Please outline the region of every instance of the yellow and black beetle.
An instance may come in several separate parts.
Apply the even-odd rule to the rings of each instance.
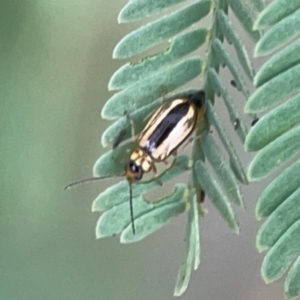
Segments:
[[[125,176],[129,184],[129,194],[131,218],[133,233],[135,233],[132,203],[132,189],[131,184],[142,179],[143,175],[151,171],[156,174],[156,170],[155,163],[163,162],[178,149],[181,144],[185,142],[195,129],[197,124],[203,117],[205,113],[205,92],[201,90],[194,92],[189,92],[186,96],[178,98],[164,104],[158,108],[150,118],[143,130],[137,137],[136,142],[136,147],[131,154],[129,162],[125,166],[125,172],[116,176]],[[97,177],[87,178],[67,185],[65,189],[69,188],[74,185],[88,181],[92,181],[115,176],[104,176],[106,177]]]

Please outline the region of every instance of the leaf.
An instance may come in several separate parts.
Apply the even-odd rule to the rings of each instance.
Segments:
[[[177,157],[172,164],[172,166],[163,172],[155,179],[159,180],[151,180],[134,183],[132,186],[132,191],[133,199],[152,190],[156,188],[160,187],[160,182],[165,183],[169,181],[186,171],[189,166],[189,160],[187,156],[182,155]],[[94,201],[92,207],[92,211],[103,211],[111,208],[124,202],[127,202],[129,197],[128,182],[125,180],[123,180],[113,186],[109,187],[98,196]],[[118,195],[118,197],[115,196]]]
[[[261,149],[298,123],[300,123],[300,114],[294,113],[300,110],[300,94],[272,110],[261,118],[250,130],[245,142],[245,147],[246,151],[256,151]]]
[[[254,18],[251,11],[244,1],[228,0],[228,2],[233,12],[240,22],[253,41],[257,41],[260,37],[260,33],[257,31],[253,31]]]
[[[246,99],[248,98],[249,94],[246,84],[243,77],[242,73],[233,60],[228,52],[223,45],[219,39],[214,39],[212,42],[212,47],[215,55],[218,59],[221,64],[224,63],[229,69],[236,83],[237,87],[238,90],[242,91],[242,92]]]
[[[300,64],[291,68],[280,74],[264,84],[255,91],[249,98],[246,104],[245,109],[245,113],[256,113],[270,108],[290,95],[299,91],[300,87]]]
[[[168,204],[161,207],[156,208],[149,212],[137,218],[135,221],[136,234],[134,236],[133,234],[131,225],[128,225],[122,233],[120,239],[120,243],[130,243],[139,241],[143,239],[150,234],[162,227],[171,220],[170,219],[185,211],[186,203],[184,202],[176,202],[174,203]]]
[[[131,113],[131,112],[148,104],[162,96],[162,90],[166,90],[170,92],[195,78],[201,73],[202,63],[200,59],[196,58],[190,58],[173,66],[144,79],[139,81],[111,97],[105,104],[102,110],[102,118],[109,119],[116,119],[123,116],[125,111]]]
[[[300,294],[300,256],[298,256],[298,257],[294,263],[287,276],[285,282],[285,294],[286,298],[291,299],[298,297]]]
[[[240,190],[239,186],[229,166],[225,161],[221,155],[220,150],[213,140],[209,135],[207,135],[201,139],[203,151],[206,157],[210,163],[215,173],[223,187],[226,193],[230,200],[230,202],[235,204],[244,208],[245,207]]]
[[[255,30],[259,29],[263,29],[269,26],[271,26],[277,23],[281,20],[292,14],[296,10],[300,7],[300,2],[296,0],[297,1],[291,0],[293,1],[280,0],[276,0],[274,1],[273,1],[260,13],[255,22],[253,28]]]
[[[115,235],[121,233],[123,229],[131,223],[129,207],[129,198],[128,201],[119,204],[114,206],[110,209],[104,212],[98,220],[96,227],[96,237],[97,239],[101,238]],[[134,217],[153,209],[153,205],[144,201],[140,195],[134,199],[133,203],[133,207]]]
[[[132,150],[134,146],[134,142],[130,141],[126,142],[115,149],[109,151],[104,154],[98,159],[94,165],[93,170],[93,175],[96,177],[105,176],[109,176],[114,177],[119,176],[124,173],[124,164],[128,162],[130,153],[128,151]]]
[[[195,168],[198,179],[206,194],[210,199],[214,205],[219,211],[221,215],[228,225],[235,233],[239,233],[239,226],[236,217],[228,199],[218,184],[207,171],[206,167],[204,165],[201,161],[196,161]]]
[[[270,143],[256,154],[249,166],[248,172],[248,176],[249,180],[254,181],[267,176],[276,168],[278,168],[281,164],[294,155],[299,151],[300,147],[300,126],[297,126],[282,135]]]
[[[143,26],[127,35],[118,43],[113,52],[113,58],[127,58],[144,51],[159,43],[165,39],[182,31],[200,20],[209,13],[211,2],[207,0],[201,0],[184,7],[174,12],[148,24]]]
[[[195,196],[190,200],[192,200],[191,207],[190,211],[191,210],[193,214],[193,216],[191,216],[191,221],[192,225],[194,228],[194,233],[195,231],[193,238],[195,240],[194,245],[195,243],[194,254],[194,270],[196,270],[199,268],[200,264],[201,247],[200,242],[199,216],[198,207],[197,197]]]
[[[293,67],[300,63],[300,39],[298,39],[279,52],[272,56],[260,69],[256,75],[254,79],[254,83],[256,87],[259,87],[271,79]]]
[[[254,70],[253,66],[243,42],[240,37],[234,26],[231,22],[227,15],[221,10],[218,9],[216,14],[217,16],[220,27],[227,41],[234,46],[236,53],[240,63],[243,68],[249,79],[252,79],[254,75]]]
[[[275,177],[263,191],[260,196],[256,205],[256,216],[258,219],[269,216],[272,212],[300,186],[300,159],[292,164],[287,168],[280,173],[277,177]]]
[[[207,116],[209,120],[210,124],[211,124],[215,127],[218,134],[224,147],[228,154],[229,155],[230,165],[236,176],[239,181],[245,184],[249,183],[248,182],[247,178],[241,163],[237,154],[225,130],[220,121],[210,101],[207,101]]]
[[[298,220],[300,219],[300,208],[299,204],[300,194],[300,188],[299,188],[279,206],[277,208],[269,217],[266,221],[261,227],[257,235],[256,244],[259,251],[265,250],[273,246],[276,242],[287,230],[290,227]]]
[[[101,238],[118,234],[129,225],[131,225],[129,201],[127,201],[113,207],[107,211],[102,214],[97,223],[96,228],[96,237]],[[184,195],[186,188],[186,186],[182,184],[178,184],[174,192],[170,195],[164,198],[154,202],[148,202],[144,201],[142,196],[138,196],[134,199],[133,203],[133,207],[134,219],[136,219],[140,216],[165,205],[181,201]]]
[[[131,22],[140,19],[144,17],[146,17],[155,12],[160,11],[173,5],[184,1],[182,0],[166,0],[160,1],[140,0],[137,0],[133,1],[129,1],[123,8],[120,12],[118,18],[118,22],[121,23]]]
[[[239,113],[237,108],[236,107],[233,99],[228,92],[226,88],[223,84],[219,76],[216,71],[212,68],[208,68],[207,75],[215,92],[216,93],[222,95],[222,97],[226,106],[232,124],[235,124],[234,123],[237,119],[240,120],[239,125],[236,131],[242,143],[244,143],[247,133],[247,129]]]
[[[195,254],[195,249],[197,241],[199,245],[199,239],[196,238],[195,216],[193,207],[191,206],[189,211],[188,218],[187,230],[186,239],[185,256],[179,270],[176,283],[174,292],[174,296],[181,296],[186,290],[188,286],[190,280],[191,274],[193,267],[193,262]],[[189,202],[192,206],[195,199],[194,195],[189,194]],[[198,223],[198,218],[197,221]]]
[[[272,282],[282,277],[282,276],[288,268],[292,261],[300,251],[300,241],[299,236],[300,224],[300,220],[298,220],[285,232],[275,244],[268,252],[265,257],[263,261],[261,272],[264,279],[266,283]]]
[[[285,44],[299,34],[300,30],[300,8],[296,12],[286,17],[277,23],[263,35],[256,45],[254,50],[255,56],[260,56],[269,54],[277,49],[281,46]]]
[[[157,54],[146,58],[137,63],[133,64],[128,63],[124,65],[114,73],[110,80],[109,85],[109,90],[116,90],[126,88],[126,87],[157,72],[164,69],[184,56],[194,51],[200,47],[205,41],[208,33],[207,29],[197,29],[173,38],[170,41],[169,47],[163,52]]]

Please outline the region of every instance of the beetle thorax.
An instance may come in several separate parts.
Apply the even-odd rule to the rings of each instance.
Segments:
[[[140,167],[145,173],[149,172],[152,168],[153,162],[151,157],[146,153],[140,149],[137,149],[133,151],[130,157],[130,160],[135,162],[136,165]]]

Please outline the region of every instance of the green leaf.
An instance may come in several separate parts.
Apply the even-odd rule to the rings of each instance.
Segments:
[[[276,168],[277,168],[284,162],[298,152],[300,148],[300,126],[297,126],[282,135],[270,143],[256,154],[249,166],[248,172],[248,176],[249,180],[254,181],[267,176],[270,173]]]
[[[300,220],[298,220],[285,232],[275,244],[267,253],[264,259],[261,270],[263,278],[266,283],[272,282],[282,277],[285,272],[293,260],[300,251],[300,241],[299,237],[300,227]]]
[[[238,180],[243,183],[247,185],[248,181],[245,173],[239,158],[222,124],[215,111],[213,106],[210,101],[207,101],[207,116],[209,120],[210,124],[212,124],[215,128],[220,138],[223,145],[229,156],[230,164],[231,167]]]
[[[275,0],[270,3],[259,15],[255,22],[253,27],[255,30],[259,29],[263,29],[269,26],[271,26],[277,23],[288,16],[293,13],[299,8],[300,8],[300,2],[296,0],[288,0],[290,1],[282,0]]]
[[[300,10],[297,10],[296,12],[288,16],[277,23],[269,30],[265,33],[255,46],[255,56],[260,56],[269,54],[277,49],[281,46],[285,44],[299,34],[300,30]]]
[[[192,225],[194,228],[194,234],[193,239],[195,240],[194,245],[195,243],[194,254],[194,270],[196,270],[199,268],[201,259],[200,260],[201,251],[200,238],[199,219],[199,215],[197,198],[195,195],[191,200],[191,210],[193,214],[191,221]]]
[[[236,217],[228,199],[216,181],[208,172],[204,164],[200,161],[196,161],[195,168],[198,179],[206,194],[210,199],[214,205],[219,211],[221,215],[228,225],[234,232],[239,233],[239,226]]]
[[[251,11],[244,1],[228,0],[228,2],[233,12],[240,22],[246,31],[253,40],[253,41],[257,41],[260,37],[260,33],[257,31],[253,31],[254,18]]]
[[[296,221],[300,219],[300,208],[299,204],[300,194],[300,187],[295,192],[282,203],[269,217],[266,221],[261,227],[257,235],[256,244],[259,251],[263,251],[273,246],[278,239],[284,234],[289,227],[293,225]]]
[[[275,177],[263,191],[260,196],[256,205],[256,218],[260,219],[268,216],[300,186],[300,160],[295,162],[287,168],[280,173],[277,177]]]
[[[118,22],[121,23],[131,22],[148,16],[155,12],[160,11],[173,5],[184,1],[182,0],[163,0],[158,1],[150,0],[137,0],[133,1],[129,1],[123,8],[120,12],[118,18]]]
[[[290,95],[297,92],[300,88],[300,64],[291,68],[280,74],[264,84],[260,87],[251,95],[246,104],[245,109],[245,113],[256,113],[270,108]]]
[[[172,166],[163,172],[155,179],[159,180],[151,180],[134,183],[132,186],[132,191],[133,199],[152,190],[156,188],[160,187],[160,182],[165,183],[169,181],[186,171],[189,166],[189,160],[187,156],[182,155],[177,157],[172,164]],[[118,183],[108,188],[99,195],[94,201],[92,207],[92,211],[102,211],[107,210],[117,205],[128,201],[129,195],[128,181],[123,180]],[[118,197],[115,196],[118,195]]]
[[[240,37],[234,26],[231,22],[227,15],[221,10],[218,9],[216,14],[217,16],[220,27],[227,41],[234,46],[236,53],[240,63],[248,77],[252,79],[254,75],[254,70],[253,66],[243,42]]]
[[[184,56],[198,49],[205,41],[208,33],[207,29],[197,29],[190,32],[177,36],[170,40],[169,47],[165,51],[149,57],[144,59],[137,63],[133,64],[128,63],[123,66],[114,73],[110,80],[109,85],[109,90],[115,90],[122,89],[157,72],[164,69]]]
[[[130,215],[129,198],[128,201],[115,206],[110,209],[102,214],[97,223],[96,228],[96,237],[97,239],[101,238],[115,235],[121,233],[123,229],[127,227],[131,222]],[[148,203],[143,200],[141,196],[134,198],[133,204],[133,211],[135,217],[152,209],[153,209],[153,204]]]
[[[298,257],[294,263],[287,276],[285,282],[285,294],[286,298],[291,299],[298,297],[300,294],[300,256],[298,256]]]
[[[96,237],[101,238],[118,234],[130,224],[131,225],[130,211],[129,200],[113,207],[107,211],[102,214],[97,223],[96,228]],[[153,202],[148,202],[144,201],[142,196],[138,196],[134,198],[133,203],[133,207],[134,219],[151,211],[165,205],[181,201],[184,196],[186,190],[186,186],[182,184],[177,184],[175,191],[171,195],[157,201]]]
[[[260,87],[262,85],[266,82],[296,65],[300,64],[300,39],[298,39],[279,52],[272,56],[260,69],[256,75],[254,79],[254,83],[256,87]]]
[[[299,94],[271,111],[260,119],[250,130],[245,142],[245,147],[246,151],[255,151],[259,150],[267,145],[278,137],[285,132],[300,122],[300,114],[294,113],[300,111],[300,94]]]
[[[231,202],[235,204],[244,208],[245,207],[240,190],[240,188],[235,178],[235,177],[226,161],[223,158],[220,153],[220,150],[216,144],[210,136],[207,135],[201,139],[202,147],[206,157],[210,163],[216,175],[219,179],[225,191]]]
[[[190,81],[195,78],[201,73],[202,63],[200,59],[196,58],[189,58],[171,67],[154,74],[154,75],[141,80],[118,93],[112,96],[105,104],[102,110],[102,118],[109,119],[115,119],[124,116],[124,111],[131,112],[148,104],[162,96],[162,91],[165,90],[170,92]]]
[[[128,162],[130,154],[130,149],[131,151],[134,147],[134,142],[130,141],[128,141],[123,144],[119,145],[116,149],[111,150],[102,155],[96,162],[94,165],[93,170],[93,175],[97,177],[98,176],[110,176],[115,177],[124,173],[124,164]]]
[[[176,216],[185,211],[186,206],[186,202],[176,202],[178,203],[173,203],[165,205],[161,207],[156,208],[149,212],[139,217],[135,220],[135,224],[136,234],[133,234],[131,224],[127,226],[125,230],[121,233],[120,242],[123,243],[130,243],[139,241],[143,239],[150,234],[164,226],[164,225],[170,221],[170,219]]]
[[[190,280],[191,274],[193,267],[193,262],[195,254],[195,248],[197,240],[196,235],[195,221],[196,223],[195,217],[194,210],[191,206],[188,216],[188,221],[186,239],[185,256],[179,270],[176,283],[174,292],[174,296],[181,296],[186,290],[188,286]],[[189,194],[189,202],[192,206],[193,198],[195,201],[195,197],[193,195]],[[199,244],[199,239],[198,242]]]
[[[235,104],[233,99],[226,88],[223,84],[219,76],[216,71],[212,68],[208,68],[207,75],[216,94],[221,94],[227,109],[232,124],[235,124],[234,123],[237,119],[240,120],[238,128],[236,128],[236,131],[242,143],[244,143],[247,133],[247,129],[242,118],[241,117],[239,112]]]
[[[243,75],[241,71],[236,64],[234,60],[233,60],[228,52],[222,43],[219,39],[213,39],[212,44],[212,48],[214,52],[215,55],[218,59],[221,64],[224,63],[229,69],[236,83],[238,91],[242,91],[242,92],[246,99],[248,99],[249,94],[250,94],[243,77]]]
[[[208,14],[210,10],[211,2],[207,0],[201,0],[184,7],[174,12],[148,24],[143,26],[127,35],[118,43],[113,52],[113,58],[126,58],[142,52],[148,49],[166,39],[180,32],[189,27],[193,24],[199,21]]]

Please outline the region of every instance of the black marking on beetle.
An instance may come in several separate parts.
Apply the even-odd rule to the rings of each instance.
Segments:
[[[158,148],[167,138],[177,124],[182,118],[182,116],[186,115],[188,111],[190,106],[190,102],[184,102],[174,107],[166,116],[156,128],[156,129],[151,135],[149,138],[149,142],[147,146],[146,151],[151,153],[150,149]]]

